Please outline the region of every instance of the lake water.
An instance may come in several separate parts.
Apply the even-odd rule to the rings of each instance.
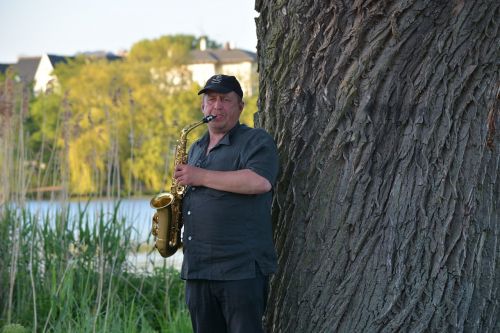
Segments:
[[[99,217],[101,213],[111,216],[118,202],[119,206],[117,213],[119,219],[124,218],[128,226],[132,226],[136,232],[133,236],[133,240],[139,243],[149,242],[151,245],[154,239],[150,236],[152,220],[151,220],[155,210],[151,208],[149,204],[150,198],[131,198],[129,199],[114,200],[104,199],[94,199],[90,201],[70,201],[68,204],[69,214],[70,218],[76,215],[87,206],[86,212],[91,222]],[[131,264],[139,270],[149,270],[153,266],[165,264],[180,269],[182,261],[182,251],[178,251],[175,255],[166,259],[162,258],[156,250],[150,253],[130,253],[128,259]],[[42,201],[27,201],[26,206],[27,210],[34,214],[39,214],[39,216],[50,216],[63,208],[61,202],[40,200]]]
[[[155,211],[149,205],[149,198],[135,198],[131,199],[121,199],[119,202],[119,208],[117,214],[119,219],[124,218],[137,232],[138,241],[143,242],[147,240],[151,230],[151,219]],[[99,199],[94,199],[88,202],[86,201],[70,201],[68,204],[69,213],[70,217],[75,216],[79,211],[84,209],[88,203],[86,210],[91,221],[96,218],[102,213],[106,215],[111,215],[119,200]],[[47,213],[52,214],[62,208],[61,202],[53,201],[27,201],[26,208],[32,213],[37,213],[44,217]]]

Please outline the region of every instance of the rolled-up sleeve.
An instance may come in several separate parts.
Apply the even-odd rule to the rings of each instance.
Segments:
[[[247,146],[242,151],[241,161],[243,168],[249,169],[267,179],[274,188],[278,172],[279,162],[276,144],[270,135],[262,129],[253,129],[252,137],[247,142]]]

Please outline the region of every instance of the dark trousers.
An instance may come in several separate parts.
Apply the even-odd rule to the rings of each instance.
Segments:
[[[268,289],[268,277],[264,276],[259,272],[256,278],[251,279],[226,281],[204,280],[187,280],[186,285],[186,302],[190,312],[194,333],[263,333],[262,320],[266,305]]]

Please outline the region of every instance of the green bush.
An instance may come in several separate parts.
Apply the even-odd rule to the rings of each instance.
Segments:
[[[29,333],[29,330],[23,326],[18,324],[11,324],[4,326],[1,332],[4,333]]]

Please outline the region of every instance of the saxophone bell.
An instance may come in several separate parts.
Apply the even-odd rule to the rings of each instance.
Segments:
[[[165,192],[158,194],[151,199],[150,204],[151,208],[156,209],[160,209],[166,207],[171,204],[174,199],[174,197],[171,193]]]
[[[155,239],[155,246],[162,257],[168,257],[174,254],[177,250],[179,246],[169,240],[171,232],[169,229],[172,225],[172,210],[171,206],[176,198],[170,192],[162,192],[153,197],[150,202],[151,208],[156,209],[152,219],[152,228],[151,232]],[[177,240],[177,236],[173,239]]]

